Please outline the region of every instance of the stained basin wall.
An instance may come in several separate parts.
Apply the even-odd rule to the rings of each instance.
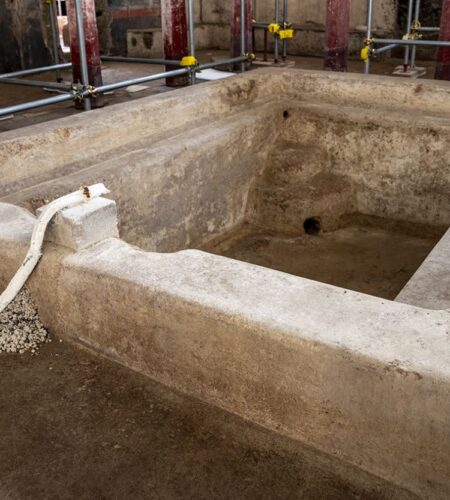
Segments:
[[[129,111],[120,107],[112,119],[111,112],[92,116],[94,122],[86,121],[86,127],[72,127],[68,133],[65,124],[54,124],[50,131],[39,132],[36,128],[16,136],[8,135],[0,145],[4,161],[1,168],[5,173],[2,188],[4,201],[12,201],[33,209],[48,200],[78,187],[104,180],[120,205],[121,233],[126,240],[150,250],[169,251],[198,246],[203,240],[230,229],[243,220],[249,189],[255,173],[263,169],[272,143],[276,135],[276,122],[271,118],[272,108],[261,103],[253,110],[251,105],[260,93],[252,79],[215,87],[216,92],[209,103],[208,86],[189,99],[189,105],[177,106],[171,98],[163,98],[163,104],[157,100],[153,109],[147,104],[148,115],[144,114],[145,106]],[[172,128],[168,127],[167,108],[177,109],[173,114]],[[120,135],[117,131],[123,119],[125,124]],[[52,156],[47,163],[42,160],[45,154]],[[43,150],[35,158],[40,144]],[[32,147],[28,136],[33,137]],[[200,95],[204,99],[200,107]]]
[[[248,218],[257,224],[276,230],[301,232],[306,217],[321,216],[323,230],[332,230],[342,223],[343,216],[354,212],[403,222],[418,233],[445,230],[450,224],[450,159],[448,155],[448,146],[450,139],[450,120],[433,116],[418,116],[411,109],[405,108],[402,112],[315,104],[290,105],[286,109],[289,115],[280,131],[280,136],[272,151],[265,170],[253,186],[248,209]]]
[[[321,216],[325,231],[337,226],[344,215],[355,212],[416,224],[444,228],[450,223],[449,179],[446,146],[449,141],[449,119],[442,111],[450,102],[448,85],[410,82],[374,77],[362,79],[357,75],[340,75],[294,70],[257,70],[246,75],[132,103],[49,123],[43,128],[34,127],[5,134],[0,143],[2,201],[17,203],[33,208],[58,195],[92,182],[105,181],[119,205],[121,235],[127,241],[149,250],[166,252],[195,247],[247,220],[272,229],[299,232],[306,217]]]

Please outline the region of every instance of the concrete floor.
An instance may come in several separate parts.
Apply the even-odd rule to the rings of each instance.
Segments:
[[[0,118],[0,132],[19,128],[36,123],[47,121],[82,112],[74,107],[73,103],[69,102],[23,112],[18,114],[11,119]],[[105,84],[143,76],[164,71],[164,66],[108,62],[103,63],[103,79]],[[57,94],[37,88],[22,86],[0,84],[0,108],[20,103],[49,97]],[[107,96],[107,105],[133,100],[138,98],[171,90],[165,86],[163,81],[157,81],[142,85],[147,88],[138,92],[130,92],[126,89],[118,90]],[[303,57],[289,56],[289,62],[296,68],[319,70],[323,69],[323,59],[315,57]],[[395,67],[401,63],[401,59],[385,59],[372,63],[371,74],[391,75]],[[216,59],[223,59],[228,57],[227,51],[200,51],[198,57],[201,62],[209,62]],[[349,72],[362,73],[363,63],[358,60],[349,60]],[[434,61],[421,61],[420,65],[427,68],[427,77],[434,77]],[[34,75],[27,78],[43,81],[54,82],[52,73]],[[67,82],[71,81],[71,72],[63,72],[62,76]],[[262,54],[258,54],[258,58],[262,60]]]
[[[42,347],[38,355],[25,354],[21,356],[2,354],[0,364],[0,493],[2,499],[164,499],[184,498],[203,499],[221,498],[238,499],[378,500],[385,499],[408,500],[416,497],[348,465],[336,463],[324,455],[244,421],[234,416],[161,387],[147,378],[53,338],[53,342]]]
[[[401,232],[393,228],[386,229],[355,224],[331,232],[312,235],[295,236],[269,232],[250,226],[245,226],[213,243],[203,247],[207,251],[314,280],[392,300],[396,297],[438,241],[435,237],[419,237]]]

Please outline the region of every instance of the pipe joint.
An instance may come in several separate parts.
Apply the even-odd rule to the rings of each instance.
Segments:
[[[413,30],[409,33],[406,33],[406,34],[402,36],[402,40],[417,40],[422,38],[422,36],[418,31],[411,29]]]
[[[97,98],[97,90],[94,86],[88,85],[76,84],[71,86],[71,93],[75,101],[79,103],[83,102],[85,98]]]

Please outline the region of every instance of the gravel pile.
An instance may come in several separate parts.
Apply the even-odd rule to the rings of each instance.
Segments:
[[[50,341],[50,337],[40,321],[30,293],[25,287],[4,311],[0,313],[0,352],[19,353],[23,353],[29,350],[34,353],[39,348],[39,344]]]

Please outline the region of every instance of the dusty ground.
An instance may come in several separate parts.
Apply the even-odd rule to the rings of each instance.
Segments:
[[[75,108],[72,102],[68,102],[19,113],[12,119],[0,119],[0,132],[55,119],[81,112]],[[102,67],[103,79],[105,84],[143,76],[164,71],[164,66],[107,62],[103,62]],[[57,94],[37,88],[21,86],[0,84],[0,108],[24,102],[50,97]],[[161,80],[143,85],[146,89],[132,94],[125,89],[118,90],[106,97],[109,105],[171,90]],[[288,60],[298,68],[319,70],[323,68],[323,59],[316,57],[296,57],[290,56]],[[371,67],[371,73],[376,74],[391,75],[395,67],[402,62],[398,59],[385,59],[381,61],[374,61]],[[209,62],[215,59],[224,59],[228,57],[227,51],[201,51],[198,55],[200,62]],[[353,72],[362,73],[363,66],[360,60],[349,60],[349,71]],[[54,82],[55,78],[53,73],[46,73],[26,78],[35,80]],[[434,61],[421,61],[419,65],[427,67],[427,78],[434,77]],[[71,72],[64,71],[63,76],[66,81],[71,81]],[[262,59],[262,53],[257,56]]]
[[[52,343],[43,346],[39,355],[0,354],[0,498],[5,500],[28,499],[172,499],[176,498],[209,499],[214,498],[340,500],[411,499],[415,497],[349,466],[339,465],[327,457],[299,444],[249,424],[231,415],[170,391],[146,378],[54,338]]]
[[[293,236],[269,232],[249,226],[244,226],[237,231],[227,235],[218,242],[204,246],[205,250],[218,254],[322,282],[393,300],[411,277],[438,241],[437,237],[422,238],[397,231],[395,227],[387,229],[357,225],[353,225],[330,232],[311,235]]]

